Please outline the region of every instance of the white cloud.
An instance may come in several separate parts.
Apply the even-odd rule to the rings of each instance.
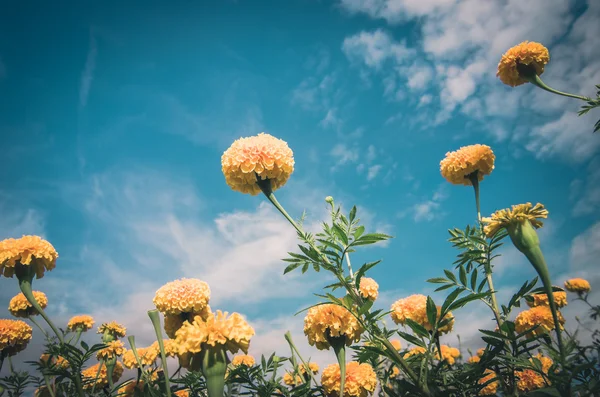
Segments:
[[[570,251],[570,260],[573,270],[593,269],[597,269],[598,262],[598,258],[600,255],[600,222],[597,222],[587,230],[573,239]]]
[[[382,18],[391,23],[399,22],[407,17],[419,17],[427,15],[448,7],[452,5],[457,0],[341,0],[342,6],[348,11],[352,13],[364,12],[374,18]]]
[[[426,221],[430,221],[436,218],[437,213],[436,212],[440,205],[440,204],[432,200],[431,200],[416,204],[413,206],[414,218],[415,222]]]
[[[376,164],[377,165],[370,166],[368,170],[367,176],[367,180],[370,181],[376,178],[382,168],[382,165]]]
[[[330,153],[332,155],[336,162],[334,167],[338,167],[346,164],[356,162],[359,158],[359,152],[357,147],[350,148],[345,144],[341,143],[337,143],[332,149]]]
[[[337,109],[333,108],[328,110],[326,115],[318,124],[324,128],[326,128],[338,125],[342,122],[341,121],[336,115],[336,113]]]
[[[331,107],[335,78],[334,74],[327,74],[319,78],[311,76],[305,79],[292,91],[291,98],[291,103],[306,110],[313,110],[313,111]]]
[[[406,58],[412,55],[414,51],[406,47],[404,43],[394,41],[389,34],[380,29],[370,32],[363,31],[350,37],[345,38],[341,48],[349,58],[356,60],[372,68],[379,69],[384,61],[391,59],[401,63]]]
[[[421,199],[417,202],[405,210],[399,212],[397,217],[402,218],[410,215],[415,222],[422,222],[424,221],[429,222],[440,218],[444,215],[444,211],[441,208],[441,203],[448,197],[446,184],[440,184],[436,190],[432,195],[431,199]],[[405,180],[412,181],[412,177],[408,172],[405,176]]]
[[[572,212],[574,216],[582,216],[596,213],[600,207],[600,158],[596,156],[589,164],[587,174],[572,181],[571,185],[570,200],[574,202]]]
[[[90,42],[85,65],[82,73],[81,78],[79,96],[79,105],[82,110],[87,104],[87,102],[94,76],[94,71],[96,66],[97,48],[96,38],[92,32],[90,32]]]

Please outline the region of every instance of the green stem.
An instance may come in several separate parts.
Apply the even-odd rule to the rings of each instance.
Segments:
[[[310,370],[308,363],[304,360],[293,342],[291,334],[289,330],[285,333],[285,335],[284,336],[290,347],[292,351],[292,359],[293,357],[295,352],[298,356],[305,367],[311,378],[315,384],[316,387],[320,386],[319,385],[316,380],[314,376]]]
[[[73,345],[77,345],[77,343],[78,343],[83,330],[81,329],[83,328],[78,328],[76,332],[76,335],[75,340],[73,344]]]
[[[165,378],[165,384],[167,396],[170,397],[171,395],[170,385],[167,364],[166,356],[164,346],[160,321],[159,314],[158,310],[154,309],[147,312],[153,324],[159,347],[160,351],[162,365]],[[222,397],[222,392],[220,396]]]
[[[0,374],[3,366],[3,365],[5,357],[6,357],[3,351],[1,349],[0,352]]]
[[[35,326],[37,326],[47,339],[48,339],[48,334],[37,322],[33,317],[28,315],[27,319],[28,318]]]
[[[13,366],[11,356],[9,356],[11,355],[7,356],[9,365],[9,369],[11,374],[15,375],[14,367]]]
[[[115,364],[116,360],[116,356],[113,356],[113,359],[112,357],[109,364],[107,361],[107,379],[109,387],[112,393],[113,387],[113,377]]]
[[[223,397],[225,382],[225,375],[227,368],[227,356],[223,345],[217,345],[213,347],[205,344],[204,343],[199,354],[200,356],[202,373],[206,380],[207,389],[209,397]]]
[[[591,100],[591,98],[573,94],[562,92],[554,89],[546,85],[536,73],[531,76],[522,76],[527,80],[534,85],[542,89],[555,94],[563,96],[582,100],[587,102]]]
[[[331,337],[330,338],[328,330],[326,333],[327,339],[330,344],[333,348],[339,365],[340,373],[340,393],[339,397],[344,397],[344,393],[346,373],[346,346],[345,344],[346,340],[345,336]]]
[[[54,390],[51,388],[50,384],[50,381],[48,375],[45,374],[43,375],[46,386],[49,392],[52,397],[56,397],[55,396]]]
[[[93,383],[91,394],[94,395],[95,390],[97,382],[98,379],[101,371],[101,369],[104,364],[104,359],[102,358],[99,363],[98,371],[94,380],[94,385]]]

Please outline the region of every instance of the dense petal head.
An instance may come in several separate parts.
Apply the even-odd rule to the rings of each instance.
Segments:
[[[288,180],[294,169],[293,153],[285,141],[276,138],[268,134],[261,133],[256,136],[237,139],[223,154],[221,160],[223,173],[227,184],[234,190],[254,195],[258,195],[261,191],[257,183],[257,177],[264,180],[269,178],[273,192],[283,186]]]
[[[345,384],[344,391],[344,396],[353,397],[367,397],[373,393],[377,384],[377,376],[371,365],[364,363],[361,364],[355,361],[351,361],[346,364]],[[341,374],[339,364],[332,364],[325,368],[322,374],[321,381],[324,390],[328,397],[338,397],[340,393]]]
[[[117,356],[122,356],[126,349],[125,348],[124,343],[118,340],[111,341],[106,343],[106,347],[98,351],[96,355],[98,360],[104,359],[106,361],[111,359]]]
[[[164,314],[170,314],[174,315],[184,313],[201,312],[207,308],[210,297],[210,289],[207,283],[198,279],[192,279],[185,278],[173,281],[166,284],[159,288],[156,292],[153,302],[158,310]]]
[[[587,293],[591,290],[591,286],[589,282],[587,280],[580,278],[574,278],[566,281],[564,285],[567,290],[571,292],[582,293]]]
[[[485,224],[484,229],[485,234],[489,237],[493,237],[501,228],[506,228],[512,223],[520,223],[528,220],[534,228],[538,229],[543,226],[543,222],[540,220],[547,218],[548,212],[541,203],[538,203],[534,206],[530,203],[513,205],[511,209],[504,209],[496,211],[491,217],[483,217],[481,221]]]
[[[232,365],[235,366],[245,365],[246,366],[251,367],[255,365],[255,360],[253,356],[247,355],[238,355],[233,357],[232,361]]]
[[[393,303],[391,307],[391,315],[392,319],[395,323],[404,325],[407,319],[414,321],[431,331],[433,327],[429,322],[427,315],[427,296],[420,294],[415,294],[406,298],[400,299]],[[453,329],[454,319],[452,313],[448,312],[444,318],[449,322],[438,329],[439,333],[448,333]],[[437,306],[438,315],[441,315],[441,307]]]
[[[19,293],[14,297],[10,300],[8,308],[12,315],[16,317],[26,318],[26,317],[39,314],[36,309],[35,310],[23,293]],[[48,299],[44,293],[40,291],[32,291],[35,299],[42,309],[46,308],[48,303]]]
[[[158,354],[157,350],[150,347],[145,348],[137,348],[136,351],[142,365],[143,366],[148,366],[152,365],[156,361]],[[123,364],[127,369],[136,368],[140,368],[135,357],[133,350],[126,350],[122,357]]]
[[[50,271],[55,268],[58,255],[52,244],[38,236],[30,236],[26,235],[18,239],[11,238],[0,241],[0,275],[7,277],[13,277],[17,266],[32,266],[37,278],[42,278],[46,270]]]
[[[444,361],[448,363],[449,365],[453,365],[455,362],[456,358],[460,357],[460,351],[456,348],[451,347],[446,345],[441,345],[441,354],[438,354],[438,359],[440,359],[440,361]]]
[[[378,289],[379,285],[374,279],[366,277],[362,277],[360,280],[359,290],[362,297],[369,300],[374,301],[378,298]]]
[[[497,378],[497,374],[493,371],[489,369],[486,369],[482,378],[477,382],[481,385],[487,384],[479,391],[479,396],[494,396],[496,395],[499,384],[498,380],[490,381],[493,379]],[[491,381],[490,384],[486,382]]]
[[[516,370],[515,374],[517,378],[517,388],[520,392],[525,393],[548,386],[550,384],[548,378],[543,376],[541,373],[533,369]],[[550,368],[553,364],[553,360],[540,354],[533,356],[540,361],[542,367],[540,371],[547,375]],[[532,366],[534,365],[533,359],[530,359]]]
[[[73,332],[79,330],[86,331],[92,328],[95,322],[92,316],[86,315],[78,315],[72,317],[69,321],[67,326],[69,330]]]
[[[541,75],[544,71],[544,67],[549,61],[549,50],[541,44],[536,42],[531,42],[525,41],[507,50],[502,57],[498,65],[497,75],[504,84],[514,87],[528,82],[523,73],[524,70],[531,74]]]
[[[551,309],[547,306],[537,306],[524,311],[518,314],[515,320],[515,329],[518,334],[522,333],[532,328],[536,325],[540,326],[525,335],[531,337],[547,333],[555,329],[555,324],[553,320]],[[559,324],[561,328],[565,321],[561,313],[557,312]]]
[[[20,320],[0,319],[0,350],[4,354],[12,356],[25,349],[32,337],[32,328],[26,323]]]
[[[120,324],[113,321],[109,323],[103,323],[98,329],[97,334],[104,334],[108,333],[110,335],[114,338],[120,338],[126,336],[126,328]]]
[[[69,363],[64,357],[60,356],[51,356],[48,354],[42,354],[40,358],[41,362],[48,367],[52,368],[65,369],[69,367]]]
[[[334,304],[325,304],[311,307],[308,311],[304,321],[304,333],[308,338],[309,344],[316,347],[321,350],[329,349],[330,345],[328,339],[328,335],[331,337],[344,337],[345,341],[348,346],[353,342],[359,342],[361,334],[363,330],[358,321],[348,310],[341,306]]]
[[[495,156],[491,148],[486,145],[476,144],[463,147],[456,151],[446,153],[445,157],[440,163],[440,170],[442,175],[448,182],[458,185],[472,185],[472,181],[469,178],[470,175],[477,171],[477,175],[478,181],[482,181],[485,176],[490,174],[494,168]]]
[[[83,383],[83,390],[91,390],[96,384],[96,389],[101,389],[108,386],[108,373],[106,365],[103,363],[98,377],[96,381],[96,375],[99,369],[100,363],[86,369],[81,372]],[[112,379],[113,383],[119,380],[123,373],[123,366],[118,360],[114,366]]]
[[[532,294],[533,301],[526,300],[528,307],[545,306],[549,306],[549,302],[548,295],[545,293]],[[553,299],[557,307],[561,308],[567,305],[567,296],[565,291],[553,291]]]

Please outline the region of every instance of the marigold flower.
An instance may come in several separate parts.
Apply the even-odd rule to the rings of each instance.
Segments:
[[[283,377],[283,381],[285,385],[292,386],[296,386],[301,384],[304,383],[304,379],[301,376],[297,375],[294,377],[292,373],[286,372]]]
[[[515,320],[515,329],[517,333],[522,333],[532,328],[536,325],[540,325],[534,330],[526,334],[529,338],[549,332],[555,328],[551,310],[548,306],[537,306],[524,311],[518,314]],[[561,329],[565,321],[561,313],[557,311],[557,316]]]
[[[223,312],[219,310],[215,313],[211,313],[205,322],[200,316],[196,316],[192,322],[185,322],[182,326],[176,333],[176,341],[179,346],[179,354],[188,353],[199,353],[204,343],[211,346],[222,345],[232,353],[236,353],[240,350],[247,354],[250,341],[255,332],[254,330],[239,313],[232,313],[229,317],[227,312]]]
[[[251,367],[255,365],[255,360],[253,356],[247,355],[239,355],[232,358],[232,365],[235,366],[245,365],[246,366]]]
[[[407,319],[414,321],[421,325],[431,332],[432,326],[429,322],[427,316],[427,308],[426,310],[427,298],[425,295],[415,294],[406,298],[400,299],[392,304],[391,309],[392,311],[391,316],[393,321],[397,324],[405,324]],[[438,329],[440,333],[447,333],[452,330],[454,323],[454,318],[451,312],[448,312],[444,318],[451,320],[446,324]],[[441,315],[441,308],[439,305],[437,308],[438,315]]]
[[[237,139],[223,154],[221,160],[223,173],[227,183],[233,190],[254,195],[260,194],[261,190],[256,183],[259,176],[262,180],[270,179],[273,192],[285,184],[294,170],[293,153],[285,141],[264,133],[255,136]]]
[[[527,220],[537,229],[543,226],[543,222],[539,219],[544,219],[548,217],[548,212],[542,204],[538,203],[534,206],[530,203],[514,205],[513,204],[512,209],[504,209],[496,211],[491,217],[483,217],[481,221],[485,224],[484,231],[488,237],[493,237],[499,230],[508,226],[514,222],[522,222]]]
[[[439,357],[441,361],[446,361],[449,365],[453,365],[455,363],[455,359],[461,356],[460,351],[456,348],[451,347],[446,345],[442,345],[440,346],[441,350],[441,354],[442,355],[438,354],[438,359]]]
[[[192,279],[184,278],[182,279],[173,281],[166,284],[159,288],[156,292],[153,302],[158,310],[163,313],[172,315],[191,312],[200,312],[207,307],[210,297],[210,289],[207,283],[198,279]]]
[[[542,306],[549,306],[549,301],[547,293],[539,293],[531,295],[534,300],[531,302],[527,300],[525,301],[529,307]],[[554,301],[557,307],[561,308],[567,305],[567,297],[566,292],[562,291],[553,291],[553,295]]]
[[[95,322],[92,316],[86,315],[78,315],[71,318],[68,323],[67,327],[70,331],[74,332],[80,329],[84,332],[92,328]]]
[[[324,304],[310,308],[304,320],[304,334],[308,337],[308,341],[311,346],[315,346],[321,350],[329,349],[330,344],[326,336],[335,337],[345,337],[345,342],[348,346],[353,342],[359,342],[361,334],[363,330],[358,321],[346,308],[335,304]]]
[[[308,365],[308,369],[314,374],[317,374],[319,370],[319,368],[318,364],[313,362],[310,362],[306,365]],[[303,364],[302,364],[298,367],[301,374],[305,374],[307,373],[306,366]]]
[[[23,293],[19,293],[14,297],[10,300],[8,308],[12,315],[16,317],[26,318],[26,317],[40,314],[33,307],[27,299]],[[48,299],[44,293],[40,291],[32,291],[35,299],[42,309],[46,308],[48,303]]]
[[[486,349],[485,348],[481,348],[479,349],[478,349],[476,353],[479,357],[483,356],[483,353],[484,355]]]
[[[50,271],[55,268],[56,262],[58,255],[52,244],[38,236],[25,235],[18,239],[11,238],[0,241],[0,275],[7,277],[13,277],[17,266],[32,266],[38,279],[43,277],[46,270]]]
[[[0,319],[0,351],[3,354],[12,356],[25,349],[32,337],[32,328],[26,323],[20,320]]]
[[[581,278],[574,278],[566,281],[564,285],[567,290],[571,292],[582,293],[586,293],[590,291],[591,287],[590,283],[586,280]]]
[[[118,389],[118,391],[117,395],[120,397],[134,397],[137,388],[139,395],[142,395],[143,390],[144,386],[144,381],[142,380],[138,380],[140,381],[131,381],[126,384]]]
[[[143,366],[149,366],[153,364],[156,360],[158,355],[158,351],[156,349],[149,347],[145,348],[137,348],[136,351],[141,362]],[[133,350],[126,350],[123,354],[122,358],[123,364],[126,368],[130,369],[135,368],[139,368],[137,361],[133,352]]]
[[[40,361],[44,364],[49,366],[53,368],[56,368],[65,369],[69,367],[69,363],[64,357],[60,356],[51,356],[48,354],[42,354],[40,358]]]
[[[183,389],[185,390],[180,390],[175,392],[174,395],[177,397],[189,397],[189,393],[190,393],[189,389]]]
[[[541,44],[536,42],[531,42],[525,41],[509,49],[502,57],[498,65],[497,75],[503,83],[512,87],[518,86],[528,82],[526,76],[535,74],[539,76],[543,74],[545,65],[549,62],[549,54],[548,49]]]
[[[100,363],[86,369],[81,372],[83,383],[83,390],[92,389],[96,384],[96,389],[101,389],[108,386],[108,373],[106,365],[103,363],[102,367],[99,374],[98,378],[94,384]],[[113,383],[118,381],[122,375],[124,369],[122,364],[118,361],[116,361],[113,371],[112,379]]]
[[[392,373],[391,373],[390,377],[398,377],[400,375],[400,371],[398,367],[394,366],[392,369]]]
[[[378,298],[378,289],[379,285],[374,279],[366,277],[362,277],[360,281],[359,290],[362,297],[369,300],[374,301]]]
[[[482,388],[479,392],[479,396],[485,396],[496,395],[497,389],[499,384],[498,379],[489,383]],[[490,369],[486,369],[482,378],[477,382],[482,385],[491,380],[497,377],[496,373]]]
[[[477,171],[477,177],[479,181],[482,181],[485,175],[489,175],[494,168],[495,155],[490,147],[486,145],[476,144],[463,147],[456,151],[446,153],[446,157],[440,162],[440,170],[443,177],[449,182],[453,184],[471,186],[472,182],[469,178],[470,175]]]
[[[172,339],[163,339],[163,344],[166,357],[174,357],[178,355],[179,347],[176,341]],[[160,349],[158,341],[154,341],[148,349],[154,349],[156,356],[160,355]]]
[[[98,329],[97,333],[99,334],[103,334],[107,333],[116,338],[124,337],[126,334],[126,328],[120,324],[119,324],[114,321],[113,321],[109,323],[103,323]]]
[[[377,382],[377,376],[371,365],[366,363],[360,364],[354,360],[346,364],[344,395],[350,397],[365,397],[374,392]],[[340,386],[341,376],[339,364],[332,364],[324,369],[321,379],[321,383],[325,391],[328,396],[337,397],[340,393]]]
[[[415,347],[410,349],[408,352],[404,354],[403,358],[406,359],[407,359],[413,356],[418,355],[424,354],[426,351],[426,349],[422,347],[418,346]]]
[[[402,345],[400,340],[396,339],[394,339],[390,341],[390,342],[394,348],[398,351],[402,349]]]
[[[527,392],[541,388],[550,385],[549,380],[548,379],[548,384],[541,373],[533,369],[525,369],[521,371],[516,371],[517,380],[517,389],[521,392]],[[533,356],[540,361],[542,365],[542,372],[547,375],[550,368],[553,364],[553,360],[548,357],[545,357],[540,354]],[[533,363],[533,359],[529,361]]]
[[[469,363],[476,363],[480,362],[481,358],[478,356],[472,356],[466,361]]]
[[[98,360],[102,359],[107,360],[112,358],[116,356],[122,356],[126,349],[125,348],[124,343],[118,340],[108,342],[106,345],[108,346],[98,351],[96,356]]]

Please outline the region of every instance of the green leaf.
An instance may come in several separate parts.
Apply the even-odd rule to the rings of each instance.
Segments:
[[[372,307],[374,302],[370,300],[367,300],[360,308],[358,312],[359,317],[369,311],[371,307]]]
[[[398,334],[405,340],[417,346],[424,347],[426,347],[424,343],[419,339],[413,335],[401,331],[397,331]]]
[[[361,225],[355,231],[353,235],[354,240],[358,239],[361,235],[362,236],[365,230],[365,227]]]
[[[357,209],[356,206],[353,206],[349,214],[349,220],[351,224],[354,220],[356,216]]]
[[[89,345],[84,341],[81,341],[80,344],[82,348],[86,351],[90,350],[89,349]]]
[[[435,289],[434,291],[437,292],[454,287],[455,285],[451,283],[444,285]]]
[[[307,271],[309,267],[309,263],[305,263],[302,268],[302,274],[306,273],[306,271]]]
[[[425,338],[429,338],[430,336],[429,331],[420,324],[408,318],[406,318],[406,325],[407,325],[411,328],[414,333]]]
[[[473,290],[475,290],[477,283],[477,281],[478,271],[476,267],[471,274],[471,283],[470,283],[472,291]]]
[[[450,311],[458,309],[464,306],[468,303],[472,301],[481,299],[490,295],[490,291],[485,293],[472,294],[459,299],[449,306],[448,308]]]
[[[463,265],[462,264],[459,268],[459,277],[462,284],[462,285],[467,286],[467,274],[465,269]]]
[[[440,316],[444,317],[447,312],[448,308],[464,290],[464,288],[460,287],[458,287],[452,292],[448,295],[443,304],[441,310]]]
[[[360,284],[360,280],[366,273],[366,272],[381,262],[381,260],[377,260],[379,261],[371,262],[362,265],[355,275],[356,281],[356,286],[358,289]]]
[[[432,278],[425,281],[431,283],[444,284],[449,282],[451,281],[445,278],[437,277],[439,278]]]
[[[284,273],[285,274],[286,274],[294,270],[302,264],[300,263],[292,263],[285,268]]]
[[[332,229],[336,237],[342,242],[344,246],[348,246],[348,237],[344,231],[337,224],[333,224],[333,225]]]
[[[454,274],[450,271],[446,269],[444,269],[444,272],[446,275],[452,282],[457,283],[457,280]]]
[[[426,312],[429,323],[433,328],[436,323],[437,311],[437,308],[434,302],[430,296],[427,296],[426,307]]]

